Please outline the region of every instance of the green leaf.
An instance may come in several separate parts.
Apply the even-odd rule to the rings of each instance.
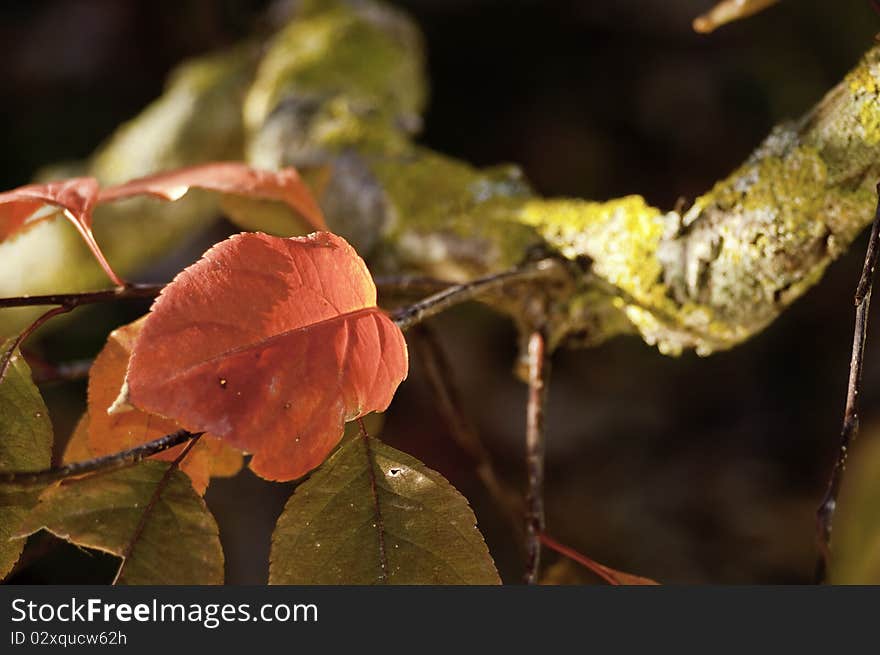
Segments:
[[[880,584],[880,508],[880,442],[877,438],[880,434],[875,430],[864,435],[850,456],[845,480],[840,495],[834,525],[832,551],[829,572],[829,581],[834,584]]]
[[[499,576],[466,499],[438,473],[426,467],[423,463],[372,438],[359,438],[346,443],[305,482],[298,487],[280,515],[272,540],[269,582],[275,584],[500,584]]]
[[[25,520],[20,530],[21,537],[44,529],[69,542],[122,557],[135,534],[144,512],[169,465],[164,462],[148,461],[129,468],[106,474],[71,480],[47,489],[40,497],[38,505]],[[173,470],[167,485],[152,508],[126,562],[119,582],[125,584],[221,584],[223,580],[223,556],[216,522],[201,497],[194,491],[189,478],[178,470]]]
[[[53,437],[52,428],[47,409],[37,388],[32,381],[29,367],[17,350],[12,357],[8,371],[0,384],[0,470],[40,470],[50,466]],[[24,517],[34,505],[40,489],[0,486],[0,579],[4,578],[16,564],[24,546],[24,540],[13,539]],[[12,346],[12,339],[0,344],[0,357]]]

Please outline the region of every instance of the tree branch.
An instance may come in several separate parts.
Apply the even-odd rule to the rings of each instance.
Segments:
[[[493,274],[464,283],[451,286],[421,301],[392,312],[391,317],[401,329],[405,330],[456,305],[493,291],[509,283],[531,281],[544,278],[559,277],[563,266],[557,259],[543,259],[538,261],[524,264],[505,271]]]
[[[819,554],[816,566],[815,579],[818,584],[825,581],[831,554],[831,540],[834,516],[847,462],[849,448],[858,435],[859,425],[859,401],[870,303],[875,270],[880,252],[880,184],[877,185],[878,204],[862,271],[855,295],[855,321],[845,408],[836,461],[833,466],[827,488],[817,511],[816,528]]]
[[[39,471],[0,471],[0,484],[31,485],[39,485],[85,474],[112,471],[135,464],[151,456],[196,438],[202,434],[180,430],[176,432],[124,451],[88,460],[68,464]]]
[[[537,584],[540,564],[541,541],[540,536],[545,526],[544,504],[543,495],[545,447],[544,422],[544,413],[547,393],[546,382],[549,375],[549,360],[546,349],[546,338],[542,330],[536,330],[530,336],[528,346],[529,378],[529,390],[527,411],[526,460],[528,480],[528,492],[526,500],[526,564],[525,583],[530,584]]]
[[[133,298],[151,298],[157,296],[164,287],[164,284],[132,284],[104,290],[76,293],[40,295],[27,295],[16,297],[0,298],[0,309],[13,307],[59,305],[71,309],[83,305]]]
[[[380,294],[395,295],[426,295],[436,293],[455,285],[456,283],[425,276],[397,275],[380,275],[373,278],[376,286]]]
[[[127,298],[139,298],[154,297],[165,285],[125,285],[106,290],[92,292],[0,298],[0,309],[16,307],[57,305],[42,314],[17,335],[10,346],[0,357],[0,383],[4,379],[14,353],[31,334],[53,317],[69,312],[78,306]]]
[[[723,0],[715,5],[710,11],[693,20],[693,29],[699,33],[710,33],[722,25],[754,15],[779,2],[779,0]]]

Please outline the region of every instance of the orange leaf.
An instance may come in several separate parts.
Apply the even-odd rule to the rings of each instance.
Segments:
[[[92,210],[98,201],[99,189],[97,180],[90,177],[80,177],[56,182],[26,185],[0,194],[0,243],[16,233],[41,221],[54,216],[55,212],[38,213],[46,204],[60,208],[65,216],[75,227],[101,266],[114,283],[121,286],[125,283],[113,271],[96,242],[92,233]]]
[[[90,369],[88,392],[88,450],[96,457],[124,450],[180,430],[181,426],[171,420],[135,409],[111,415],[107,413],[123,383],[132,346],[144,323],[144,318],[111,332],[107,342]],[[242,467],[242,454],[214,437],[205,434],[180,464],[181,470],[188,474],[196,490],[203,495],[211,477],[232,476]],[[172,461],[186,445],[184,444],[155,455],[156,459]],[[82,446],[74,442],[71,452],[83,453]]]
[[[656,581],[643,577],[613,569],[597,562],[573,549],[558,542],[545,534],[540,534],[540,541],[549,548],[574,561],[588,569],[611,585],[659,585]]]
[[[407,349],[401,330],[376,305],[376,287],[363,261],[346,241],[332,234],[321,232],[305,237],[285,239],[258,233],[241,233],[211,248],[201,260],[178,275],[157,299],[135,345],[127,375],[129,402],[149,412],[173,418],[190,431],[207,431],[254,455],[249,465],[258,474],[273,481],[298,478],[320,464],[342,437],[344,422],[387,407],[407,371]]]
[[[88,413],[84,413],[78,421],[73,432],[65,446],[62,457],[62,463],[67,464],[91,459],[95,457],[95,453],[91,450],[88,437],[88,426],[89,420]]]
[[[134,180],[121,185],[102,190],[98,201],[103,203],[145,194],[171,201],[179,199],[194,187],[219,192],[284,202],[305,218],[315,230],[327,229],[321,210],[307,187],[294,168],[286,168],[276,172],[253,169],[239,162],[218,162],[179,169]]]

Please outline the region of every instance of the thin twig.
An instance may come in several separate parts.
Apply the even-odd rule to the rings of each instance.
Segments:
[[[546,381],[549,375],[549,360],[546,350],[546,340],[544,332],[539,329],[530,334],[528,345],[529,379],[529,391],[527,411],[526,448],[526,461],[528,481],[528,491],[526,499],[526,564],[525,583],[530,584],[537,584],[540,564],[540,555],[541,547],[540,536],[545,526],[543,494],[545,447],[544,422],[544,412],[547,392]]]
[[[577,563],[612,585],[659,585],[654,580],[610,568],[555,540],[548,535],[541,533],[540,538],[542,544]]]
[[[10,347],[0,356],[0,382],[4,379],[15,351],[39,327],[55,316],[69,312],[78,306],[115,300],[123,298],[137,298],[152,297],[158,294],[165,285],[125,285],[102,291],[65,294],[59,294],[36,296],[25,296],[6,298],[0,298],[0,309],[15,307],[56,305],[35,320],[14,339]]]
[[[146,458],[200,436],[202,433],[192,433],[185,430],[181,430],[127,450],[92,459],[38,471],[23,471],[14,472],[0,471],[0,484],[31,485],[43,484],[90,473],[111,471],[135,464]]]
[[[453,379],[453,372],[443,347],[434,331],[427,324],[423,323],[414,327],[411,333],[413,347],[422,364],[434,398],[451,429],[451,433],[456,442],[474,461],[477,475],[503,513],[509,518],[520,537],[523,529],[522,521],[524,502],[521,494],[496,474],[491,455],[482,442],[476,429],[467,417]]]
[[[453,306],[472,299],[511,282],[520,282],[538,278],[559,276],[560,272],[559,263],[557,259],[544,259],[535,262],[531,262],[505,271],[471,281],[449,287],[423,300],[392,312],[391,317],[402,330],[406,329]]]
[[[846,466],[849,448],[857,436],[859,428],[859,402],[869,310],[874,274],[880,252],[880,184],[877,185],[878,204],[862,271],[854,299],[856,308],[855,322],[845,409],[837,456],[824,496],[817,510],[816,528],[819,554],[817,560],[815,575],[816,583],[822,583],[826,579],[831,553],[831,539],[834,516]]]
[[[374,277],[374,282],[380,294],[397,295],[424,295],[436,293],[450,287],[455,286],[455,282],[422,276],[400,275],[380,275]]]
[[[509,282],[525,280],[559,274],[555,260],[541,260],[517,268],[460,285],[455,285],[420,302],[400,310],[394,317],[403,330],[456,304],[473,298]],[[0,472],[0,484],[40,484],[100,470],[111,470],[129,465],[195,437],[193,433],[180,431],[125,451],[86,461],[34,472]],[[18,336],[0,364],[0,380],[8,367],[12,354],[28,335],[53,316],[70,311],[77,306],[126,298],[151,297],[158,294],[165,285],[129,285],[103,291],[42,296],[28,296],[0,299],[0,308],[7,307],[59,304],[40,317]]]
[[[62,294],[36,295],[27,295],[15,297],[0,298],[0,309],[14,307],[59,305],[71,308],[83,305],[133,298],[153,298],[164,288],[165,284],[131,284],[124,286],[96,291]]]
[[[148,519],[170,481],[173,471],[177,469],[182,461],[197,443],[203,434],[199,433],[193,437],[166,469],[153,492],[148,503],[143,511],[137,526],[121,556],[122,560],[111,585],[116,585],[120,579],[127,562],[131,556],[135,546],[142,534]]]
[[[29,336],[42,325],[55,316],[71,311],[72,307],[66,306],[59,306],[51,309],[42,314],[18,335],[12,342],[10,346],[0,357],[0,382],[2,382],[6,374],[9,369],[15,352],[27,338]]]
[[[380,569],[379,581],[383,584],[387,584],[388,580],[388,567],[387,554],[385,540],[385,531],[383,519],[379,502],[376,476],[370,438],[365,426],[362,418],[358,417],[357,421],[358,423],[360,434],[363,440],[368,462],[368,469],[370,477],[371,491],[374,507],[374,526],[377,532],[377,540]]]
[[[539,536],[541,543],[556,552],[570,559],[583,566],[613,586],[619,584],[616,578],[607,571],[607,568],[597,562],[573,549],[558,542],[542,532]]]

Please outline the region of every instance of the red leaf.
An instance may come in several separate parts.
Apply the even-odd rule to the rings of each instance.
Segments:
[[[144,443],[181,429],[180,425],[168,419],[135,410],[110,415],[106,412],[115,399],[123,383],[132,347],[144,323],[143,318],[111,332],[104,347],[96,358],[89,372],[88,397],[87,446],[93,456],[106,455]],[[211,477],[225,477],[234,475],[242,468],[242,454],[211,435],[205,434],[180,464],[180,469],[189,476],[196,491],[203,496]],[[187,445],[183,444],[158,454],[155,459],[173,461]]]
[[[294,168],[286,168],[276,172],[253,169],[239,162],[218,162],[179,169],[134,180],[121,185],[102,190],[98,201],[103,203],[145,194],[171,201],[179,199],[193,187],[220,192],[278,201],[286,203],[304,217],[315,230],[327,230],[321,209]]]
[[[304,237],[286,239],[255,233],[240,234],[211,248],[201,260],[178,275],[157,299],[134,347],[127,376],[130,403],[146,411],[171,418],[191,431],[206,431],[254,455],[249,466],[258,474],[272,480],[290,480],[301,476],[321,463],[341,438],[345,422],[387,407],[407,371],[407,349],[401,330],[376,305],[376,288],[363,261],[343,238],[323,232]]]
[[[92,232],[92,210],[98,201],[99,189],[97,180],[90,177],[81,177],[55,182],[27,185],[0,194],[0,243],[19,231],[55,215],[51,213],[34,216],[44,205],[51,205],[60,208],[65,216],[76,228],[101,266],[114,283],[121,286],[125,283],[115,274],[95,241]]]

